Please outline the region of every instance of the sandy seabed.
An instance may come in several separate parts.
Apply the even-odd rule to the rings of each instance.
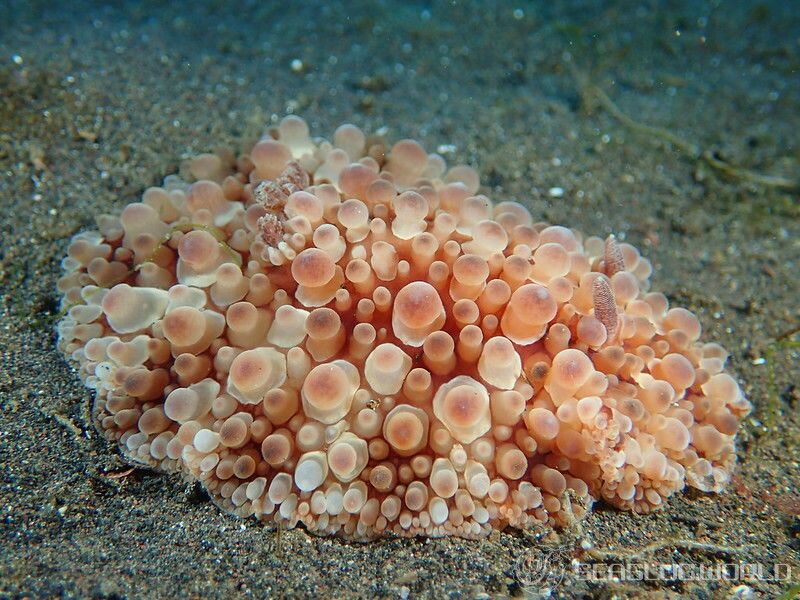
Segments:
[[[193,3],[191,9],[130,2],[111,9],[80,1],[53,8],[50,3],[9,1],[0,5],[0,315],[0,597],[456,597],[521,596],[532,593],[530,561],[548,554],[556,567],[615,563],[622,559],[712,567],[728,564],[762,564],[764,576],[784,564],[800,579],[798,349],[791,346],[798,323],[800,213],[797,193],[725,179],[662,141],[633,132],[581,95],[565,63],[565,53],[628,114],[701,145],[734,164],[790,178],[800,172],[800,15],[780,1],[738,6],[693,3],[612,3],[601,8],[575,1],[548,8],[521,3],[305,3],[288,12],[276,3]],[[94,214],[119,209],[178,168],[182,158],[223,145],[236,149],[287,112],[303,115],[316,133],[327,134],[347,120],[370,132],[385,126],[388,139],[414,137],[456,162],[473,163],[494,200],[520,200],[542,219],[601,236],[612,232],[641,248],[654,264],[653,287],[699,315],[705,334],[731,351],[730,367],[755,407],[739,435],[740,467],[729,490],[721,495],[682,493],[656,514],[640,517],[599,506],[578,528],[556,533],[507,531],[478,542],[455,539],[383,540],[363,545],[310,536],[303,530],[281,532],[225,515],[192,486],[127,465],[88,423],[89,396],[55,348],[59,263],[71,235],[92,225]],[[705,581],[594,581],[568,574],[553,586],[554,597],[777,597],[792,591],[789,581],[711,578]]]

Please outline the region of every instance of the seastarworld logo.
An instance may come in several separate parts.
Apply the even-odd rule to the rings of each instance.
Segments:
[[[555,590],[562,581],[570,565],[570,556],[564,551],[560,550],[535,548],[526,550],[517,560],[514,567],[514,575],[520,585],[526,592],[539,594],[547,596]]]

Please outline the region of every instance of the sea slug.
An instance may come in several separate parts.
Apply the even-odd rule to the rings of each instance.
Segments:
[[[562,525],[581,517],[594,499],[645,514],[688,485],[710,492],[723,490],[735,464],[735,432],[750,406],[733,377],[723,371],[728,352],[715,343],[702,343],[699,320],[685,308],[670,308],[665,295],[649,291],[650,263],[631,245],[539,222],[517,201],[494,202],[479,192],[479,176],[470,166],[451,167],[410,139],[389,145],[349,124],[336,129],[332,142],[310,137],[306,122],[290,115],[239,158],[227,153],[200,155],[116,216],[100,215],[97,231],[79,233],[71,242],[58,285],[67,314],[58,325],[59,346],[95,395],[93,414],[97,428],[131,460],[197,480],[224,510],[318,533],[365,540],[382,534],[480,537],[505,526]]]

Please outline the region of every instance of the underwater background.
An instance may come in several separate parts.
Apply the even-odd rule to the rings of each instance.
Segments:
[[[519,596],[526,591],[517,566],[521,557],[556,549],[564,567],[582,542],[617,555],[661,543],[660,559],[711,566],[739,561],[791,566],[794,580],[598,581],[569,580],[552,591],[565,597],[790,597],[800,575],[798,354],[800,223],[797,182],[800,177],[800,10],[795,2],[201,2],[0,2],[0,402],[0,597],[488,597]],[[372,133],[383,127],[390,141],[412,136],[453,163],[473,164],[493,199],[521,201],[538,218],[600,236],[613,233],[639,247],[654,264],[653,287],[699,315],[706,336],[731,350],[730,367],[755,407],[739,438],[740,467],[730,488],[722,495],[678,494],[662,510],[644,518],[599,506],[573,531],[500,532],[487,539],[384,539],[363,545],[310,536],[302,529],[280,532],[221,513],[203,494],[175,479],[128,467],[90,425],[88,394],[55,348],[60,262],[70,236],[93,225],[95,214],[119,209],[178,168],[183,158],[221,146],[237,149],[288,113],[306,118],[314,135],[328,135],[345,121]],[[706,547],[669,546],[670,540],[695,540]]]

